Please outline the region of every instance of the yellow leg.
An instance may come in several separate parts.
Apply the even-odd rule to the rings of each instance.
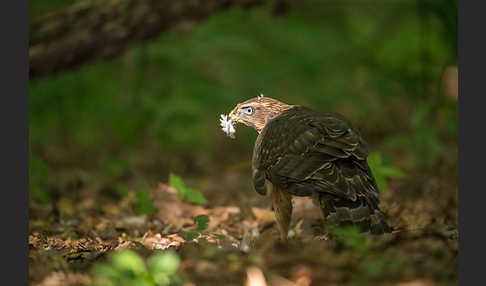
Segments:
[[[279,189],[274,186],[268,181],[266,182],[272,186],[270,187],[273,201],[273,206],[276,219],[279,228],[281,240],[283,241],[287,241],[287,237],[291,219],[292,211],[292,196],[288,193]]]

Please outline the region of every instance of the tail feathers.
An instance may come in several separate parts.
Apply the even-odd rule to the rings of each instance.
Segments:
[[[362,232],[369,232],[373,234],[382,234],[391,232],[391,229],[386,222],[384,214],[379,210],[377,205],[374,204],[362,197],[358,197],[356,201],[347,200],[334,196],[326,194],[318,194],[318,200],[319,206],[321,209],[327,225],[335,225],[343,227],[346,226],[355,226]]]

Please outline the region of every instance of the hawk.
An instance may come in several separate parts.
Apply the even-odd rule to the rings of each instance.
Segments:
[[[234,133],[233,124],[241,123],[254,129],[259,133],[254,146],[252,161],[252,177],[255,190],[262,195],[271,193],[274,211],[282,240],[286,241],[292,213],[292,196],[311,196],[314,203],[321,210],[326,226],[356,226],[360,231],[375,234],[387,233],[391,230],[378,206],[379,200],[379,192],[378,187],[366,160],[368,153],[366,144],[356,127],[348,120],[340,114],[331,112],[319,112],[303,106],[286,104],[277,100],[261,95],[236,105],[229,115],[231,126],[225,126]],[[226,118],[222,117],[223,130]]]

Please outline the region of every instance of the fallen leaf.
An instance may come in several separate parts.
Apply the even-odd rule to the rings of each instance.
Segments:
[[[267,284],[264,276],[262,272],[259,268],[253,266],[248,268],[246,272],[247,274],[247,280],[245,285],[248,286],[267,286]]]
[[[156,234],[152,236],[151,233],[152,232],[148,232],[140,239],[140,243],[146,247],[147,248],[152,250],[159,249],[166,249],[170,247],[178,247],[184,242],[186,240],[177,234],[172,234],[164,236],[163,236],[159,233]]]
[[[262,227],[266,225],[271,224],[275,222],[275,216],[274,212],[270,210],[253,207],[251,210],[252,210],[252,212],[256,218],[257,222],[258,223],[260,227]]]
[[[434,286],[435,284],[429,281],[423,280],[416,280],[412,281],[399,283],[396,284],[396,286]]]
[[[92,281],[89,275],[80,273],[65,273],[61,271],[57,271],[50,274],[40,283],[36,286],[54,286],[85,285],[89,285]]]

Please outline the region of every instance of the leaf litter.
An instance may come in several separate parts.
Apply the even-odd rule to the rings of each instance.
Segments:
[[[338,239],[321,239],[322,230],[319,212],[308,198],[296,198],[293,204],[292,237],[288,244],[280,244],[274,215],[270,205],[266,207],[251,206],[248,211],[244,209],[245,204],[227,200],[235,205],[212,205],[207,202],[196,203],[180,196],[179,191],[168,183],[161,183],[147,191],[156,212],[142,215],[136,213],[136,194],[124,196],[121,200],[103,198],[103,203],[98,202],[103,192],[91,193],[76,206],[72,197],[63,198],[62,203],[49,207],[32,205],[29,236],[30,278],[32,285],[92,285],[95,277],[88,269],[105,261],[111,254],[128,250],[136,251],[143,259],[148,259],[153,252],[175,250],[181,259],[178,271],[184,274],[184,285],[251,285],[348,285],[367,281],[373,285],[438,285],[452,285],[457,279],[457,190],[453,184],[441,182],[432,184],[428,178],[418,182],[389,180],[387,192],[383,193],[381,203],[391,225],[398,230],[390,237],[372,237],[354,238],[354,246]],[[419,196],[409,195],[421,187],[423,194]]]

